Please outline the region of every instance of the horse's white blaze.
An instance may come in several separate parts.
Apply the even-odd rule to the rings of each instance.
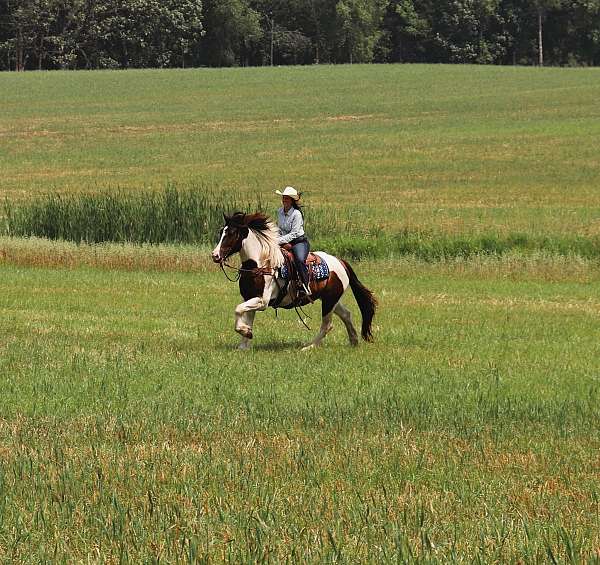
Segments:
[[[225,226],[222,231],[222,234],[220,239],[218,243],[214,249],[211,256],[219,258],[220,256],[220,249],[227,230],[227,226]]]

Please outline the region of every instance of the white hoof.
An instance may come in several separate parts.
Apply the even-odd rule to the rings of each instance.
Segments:
[[[316,348],[317,347],[316,344],[312,343],[302,348],[301,351],[309,351]]]

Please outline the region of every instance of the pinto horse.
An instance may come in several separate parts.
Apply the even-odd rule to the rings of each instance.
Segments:
[[[212,260],[222,266],[229,257],[239,252],[243,264],[239,271],[239,288],[244,301],[235,308],[235,331],[241,335],[240,349],[249,349],[253,335],[253,325],[256,312],[265,310],[268,306],[289,308],[294,307],[297,296],[296,283],[287,284],[280,273],[285,261],[283,252],[278,243],[278,228],[269,217],[261,213],[247,214],[237,212],[230,216],[224,216],[225,224],[221,231],[219,241],[212,253]],[[359,340],[351,318],[351,312],[339,302],[346,289],[350,287],[358,304],[362,318],[361,336],[366,341],[372,341],[372,323],[377,304],[374,294],[360,282],[352,268],[346,261],[322,252],[314,252],[329,268],[329,277],[321,281],[311,280],[311,301],[322,300],[322,321],[319,332],[310,344],[302,349],[309,349],[319,346],[324,338],[331,330],[333,313],[339,316],[347,329],[350,345],[357,346]]]

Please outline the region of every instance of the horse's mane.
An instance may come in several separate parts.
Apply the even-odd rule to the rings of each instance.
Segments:
[[[227,223],[239,227],[247,227],[256,237],[261,247],[261,258],[265,263],[265,265],[273,269],[280,267],[284,261],[278,241],[279,231],[274,221],[265,214],[258,212],[251,214],[246,214],[242,212],[236,212],[227,219]]]

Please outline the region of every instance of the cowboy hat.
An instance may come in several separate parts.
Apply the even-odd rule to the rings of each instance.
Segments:
[[[290,186],[286,186],[282,193],[280,190],[275,190],[275,193],[281,196],[286,196],[290,197],[294,200],[299,200],[300,196],[295,188],[294,188]]]

